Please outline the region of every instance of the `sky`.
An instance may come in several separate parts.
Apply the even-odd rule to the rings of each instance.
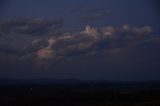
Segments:
[[[51,79],[76,79],[99,80],[160,80],[160,21],[159,22],[160,15],[159,0],[1,0],[0,3],[0,78],[34,79],[48,78]]]

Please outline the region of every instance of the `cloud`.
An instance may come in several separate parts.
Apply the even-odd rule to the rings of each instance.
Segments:
[[[110,26],[109,27],[105,27],[100,29],[103,35],[108,37],[112,37],[113,35],[116,31],[116,29]]]
[[[55,43],[56,42],[54,38],[52,38],[52,37],[48,39],[48,46],[44,48],[37,51],[37,57],[39,60],[52,59],[54,56],[54,51],[52,47]]]
[[[98,14],[99,13],[92,15],[88,15],[80,16],[79,19],[85,21],[83,20],[88,21],[98,20],[103,18],[107,15],[105,14],[100,13]]]
[[[80,15],[79,18],[81,21],[88,21],[99,20],[105,18],[107,16],[111,15],[112,13],[113,12],[109,9],[108,9],[101,7],[90,7],[86,6],[88,7],[82,5],[78,5],[74,7],[72,8],[74,9],[71,9],[72,12],[77,13]]]
[[[83,20],[90,21],[103,19],[107,16],[111,15],[112,11],[111,13],[111,10],[105,10],[107,11],[102,11],[95,13],[97,12],[90,14],[85,14],[79,17],[80,20]]]
[[[90,7],[79,4],[75,6],[70,10],[73,12],[83,12],[81,13],[86,12],[88,13],[93,12],[97,12],[106,11],[106,8],[96,7]]]
[[[37,58],[40,60],[52,59],[54,56],[54,52],[51,48],[47,47],[43,49],[37,51]]]
[[[119,29],[119,33],[120,32],[124,34],[126,33],[127,34],[133,34],[138,36],[138,35],[142,36],[143,35],[148,35],[152,33],[153,31],[151,27],[147,26],[142,27],[140,28],[136,27],[132,27],[128,25],[123,25],[121,29]]]
[[[17,18],[13,19],[10,19],[6,21],[1,21],[0,24],[0,32],[7,33],[12,33],[10,34],[14,33],[18,34],[35,35],[39,35],[37,36],[42,35],[49,34],[49,32],[54,30],[54,31],[62,27],[64,22],[64,20],[62,18],[58,19],[46,20],[48,19],[41,18],[37,18],[33,19],[29,18]]]
[[[0,24],[0,31],[3,32],[8,33],[13,29],[11,28],[15,27],[27,24],[27,23],[26,19],[7,19],[9,20],[1,21]]]
[[[113,53],[116,54],[112,51],[119,50],[123,50],[123,49],[144,41],[147,40],[154,38],[152,28],[148,26],[140,27],[134,27],[127,25],[121,26],[123,27],[115,27],[109,26],[97,28],[86,25],[86,26],[82,31],[70,32],[63,32],[59,35],[54,35],[56,34],[40,37],[42,36],[38,36],[31,38],[30,42],[26,43],[28,44],[23,46],[16,49],[16,53],[9,46],[6,50],[1,48],[0,53],[3,54],[1,57],[7,57],[8,56],[8,61],[10,57],[7,55],[7,51],[8,52],[16,59],[16,57],[20,59],[21,60],[27,60],[27,58],[35,62],[39,63],[43,63],[43,62],[47,63],[47,61],[51,63],[52,62],[50,61],[55,62],[59,60],[77,58],[97,56],[102,55],[106,55],[105,56]],[[41,24],[45,25],[44,24],[43,19],[37,19],[33,22]],[[15,40],[17,40],[17,42],[21,42],[21,38]],[[121,53],[120,52],[120,51],[116,51],[116,53]],[[18,36],[22,36],[23,34],[21,35],[16,35]],[[12,51],[14,52],[9,52]]]
[[[0,24],[1,27],[3,27],[0,31],[3,35],[2,35],[0,40],[3,45],[15,46],[15,50],[12,50],[12,48],[2,49],[2,47],[0,52],[4,54],[4,55],[8,53],[21,57],[27,57],[30,55],[35,55],[32,57],[38,58],[43,61],[44,60],[51,60],[49,59],[57,60],[57,58],[61,57],[65,57],[69,58],[83,56],[89,56],[89,54],[94,54],[108,50],[111,50],[117,48],[121,48],[126,47],[135,43],[152,38],[152,34],[153,30],[150,26],[139,27],[135,27],[127,25],[123,25],[122,27],[115,27],[111,26],[101,27],[93,27],[89,25],[86,25],[83,30],[79,30],[72,32],[65,32],[63,31],[57,35],[58,34],[52,33],[52,34],[49,32],[53,31],[54,33],[54,27],[55,25],[59,25],[60,22],[56,20],[46,20],[42,18],[29,19],[25,19],[23,18],[21,19],[16,19],[12,20],[4,21]],[[40,31],[47,31],[43,34],[46,36],[31,36],[35,34],[39,35],[42,32]],[[3,28],[9,30],[5,30],[8,32],[4,32]],[[27,34],[31,35],[26,37]]]
[[[55,58],[59,56],[68,56],[68,58],[74,56],[80,56],[85,55],[83,56],[90,54],[94,52],[94,53],[107,50],[111,50],[115,48],[121,48],[126,47],[135,43],[140,42],[146,39],[150,39],[151,38],[147,36],[150,35],[151,35],[152,31],[150,27],[144,27],[140,28],[136,27],[123,26],[122,28],[115,28],[110,26],[108,27],[98,28],[94,28],[88,25],[87,25],[84,30],[85,31],[82,31],[74,33],[65,33],[64,35],[57,37],[52,37],[47,41],[49,42],[48,45],[49,49],[44,48],[44,51],[49,51],[50,49],[54,50],[55,54]]]
[[[82,32],[82,34],[86,34],[85,35],[90,37],[96,39],[100,36],[100,33],[95,29],[97,28],[92,28],[92,27],[88,25],[85,27],[85,31]]]
[[[0,53],[7,54],[5,55],[12,54],[19,54],[19,51],[11,46],[7,45],[0,45]]]
[[[160,65],[160,52],[159,48],[160,44],[160,37],[154,35],[154,31],[150,26],[146,26],[138,27],[127,25],[123,25],[120,27],[109,26],[101,27],[94,27],[87,24],[82,30],[78,30],[73,32],[66,31],[65,33],[64,31],[57,35],[55,34],[43,36],[28,36],[27,40],[25,37],[26,45],[22,40],[24,36],[23,34],[19,34],[15,37],[12,38],[18,42],[12,43],[10,44],[11,40],[5,40],[8,42],[0,42],[0,61],[2,73],[6,73],[8,75],[13,72],[23,73],[35,73],[35,76],[41,76],[60,77],[70,77],[74,76],[76,78],[103,78],[114,79],[109,76],[116,76],[115,78],[123,79],[125,74],[128,79],[135,77],[141,79],[141,76],[146,75],[146,77],[154,76],[158,76],[157,73],[159,73]],[[5,37],[1,36],[1,40],[11,36],[11,34],[5,34]],[[152,73],[147,75],[144,73]],[[18,36],[23,36],[22,38]]]

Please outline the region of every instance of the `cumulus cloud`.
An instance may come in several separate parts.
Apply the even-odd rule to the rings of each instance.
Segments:
[[[101,28],[102,34],[105,36],[112,37],[112,36],[116,31],[116,29],[110,26],[108,27]]]
[[[96,28],[92,27],[88,25],[87,25],[84,30],[85,31],[82,31],[74,33],[65,33],[64,35],[57,37],[51,37],[48,41],[48,46],[46,50],[46,48],[42,49],[43,53],[45,51],[50,51],[50,49],[54,50],[55,54],[55,58],[59,56],[74,56],[87,55],[93,53],[105,50],[110,50],[110,49],[126,47],[137,42],[143,41],[145,39],[149,39],[151,38],[147,36],[152,34],[152,29],[149,27],[142,27],[142,28],[127,26],[122,26],[122,28],[116,28],[109,26],[110,27]],[[141,36],[140,38],[139,40],[139,36]],[[53,52],[48,52],[51,53]],[[138,39],[137,37],[138,35]]]
[[[97,28],[92,28],[92,27],[88,25],[85,27],[85,31],[84,31],[81,33],[87,35],[85,36],[90,36],[92,38],[97,39],[100,35],[100,33],[95,29]]]
[[[111,51],[120,50],[123,48],[126,48],[132,45],[136,44],[145,40],[148,40],[155,37],[152,34],[153,31],[151,27],[147,26],[141,27],[134,27],[127,25],[125,25],[121,27],[115,27],[109,26],[103,27],[97,28],[99,27],[94,27],[87,25],[83,28],[83,30],[82,31],[72,32],[63,32],[59,35],[58,36],[54,34],[42,37],[41,36],[37,36],[33,38],[32,39],[27,45],[21,46],[24,48],[17,48],[18,52],[13,53],[11,48],[4,49],[0,48],[1,57],[7,57],[7,52],[9,52],[14,56],[23,60],[33,57],[31,58],[36,61],[33,62],[41,63],[49,61],[56,61],[60,59],[69,59],[74,57],[76,58],[89,56],[104,55],[112,53]],[[45,23],[43,19],[35,19],[34,22],[38,24],[43,24]],[[22,35],[18,35],[18,36],[22,36],[23,34]],[[16,40],[19,42],[22,42],[20,41]]]
[[[54,38],[52,38],[52,37],[48,39],[48,46],[44,48],[37,51],[37,59],[41,60],[52,59],[53,58],[55,53],[54,52],[53,48],[52,47],[55,43],[56,42]]]
[[[147,26],[142,27],[140,28],[136,27],[132,27],[128,25],[126,25],[122,26],[122,28],[120,30],[120,32],[125,33],[129,33],[127,34],[131,33],[130,34],[140,35],[140,36],[144,35],[148,35],[152,33],[153,31],[151,27]]]
[[[54,57],[54,53],[52,49],[48,47],[45,48],[37,51],[37,57],[38,59],[42,60],[45,59],[43,60],[48,59],[52,59]]]

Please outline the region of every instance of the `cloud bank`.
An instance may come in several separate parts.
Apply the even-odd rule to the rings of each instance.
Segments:
[[[40,61],[53,60],[53,61],[58,59],[56,58],[76,58],[83,56],[90,56],[98,54],[100,52],[110,51],[114,49],[121,48],[125,48],[131,45],[153,38],[153,31],[151,27],[150,26],[138,27],[133,27],[128,25],[124,25],[120,27],[107,26],[98,28],[87,25],[80,31],[74,32],[66,32],[62,31],[62,32],[58,34],[54,33],[55,32],[54,27],[58,25],[58,26],[63,24],[60,20],[53,21],[47,20],[41,18],[37,18],[32,20],[31,19],[25,20],[26,19],[20,20],[10,20],[2,22],[0,25],[1,28],[0,31],[2,33],[1,38],[2,42],[12,36],[16,34],[16,37],[11,39],[15,40],[14,45],[10,44],[9,41],[5,43],[1,43],[1,51],[0,49],[1,54],[6,55],[15,55],[19,58],[30,55],[30,54],[34,55],[36,59]],[[20,36],[23,36],[25,39],[25,36],[30,36],[26,38],[29,40],[27,41],[24,45],[22,39]],[[21,46],[17,48],[16,42],[21,42]],[[38,36],[42,34],[44,36]]]
[[[160,38],[154,35],[154,30],[149,26],[136,27],[128,25],[123,25],[119,27],[112,26],[100,27],[95,27],[88,25],[84,26],[81,30],[72,31],[68,31],[63,28],[57,29],[53,29],[60,23],[56,24],[44,19],[39,18],[37,19],[29,19],[30,21],[15,20],[13,21],[5,21],[0,24],[1,27],[0,32],[2,34],[0,37],[0,61],[2,72],[6,75],[13,72],[11,70],[19,71],[17,73],[38,73],[42,72],[40,76],[45,76],[44,72],[53,74],[47,76],[51,76],[54,74],[55,76],[62,77],[61,75],[66,75],[66,77],[76,76],[77,78],[83,75],[89,76],[94,78],[100,76],[105,78],[106,76],[114,73],[114,75],[122,75],[123,72],[127,74],[131,73],[137,75],[135,70],[144,71],[139,73],[145,73],[144,69],[145,70],[152,70],[156,73],[159,68],[160,52],[159,48],[160,44]],[[87,74],[92,73],[92,76]],[[59,33],[56,33],[58,29]],[[99,70],[101,72],[98,74]],[[40,32],[43,31],[43,34]]]

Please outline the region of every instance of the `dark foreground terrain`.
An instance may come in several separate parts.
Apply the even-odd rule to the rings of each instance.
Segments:
[[[159,83],[151,83],[145,82],[141,83],[133,82],[74,82],[68,83],[64,83],[42,84],[12,84],[0,85],[0,106],[160,106],[160,87]]]

